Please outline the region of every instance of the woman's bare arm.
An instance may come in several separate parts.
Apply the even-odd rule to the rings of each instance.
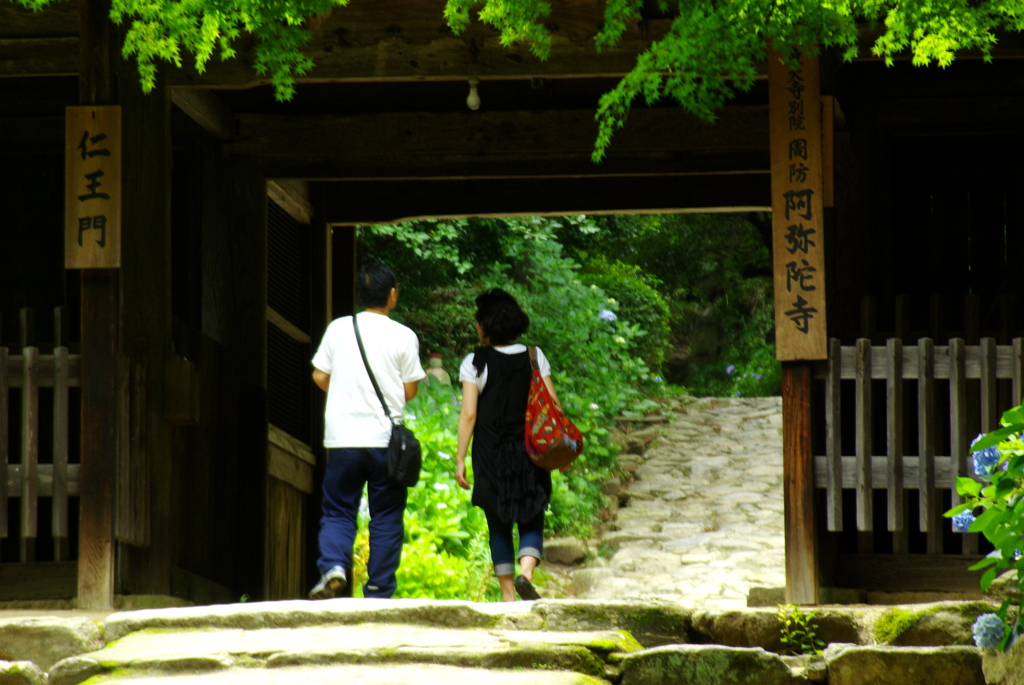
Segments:
[[[458,428],[458,442],[456,472],[455,476],[458,484],[464,489],[469,489],[470,485],[467,477],[465,460],[475,427],[479,390],[478,386],[471,382],[463,382],[463,393]]]

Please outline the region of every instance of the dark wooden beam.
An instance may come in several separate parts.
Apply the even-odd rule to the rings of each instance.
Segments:
[[[262,156],[269,176],[317,179],[452,178],[538,176],[594,176],[636,173],[648,175],[677,173],[760,172],[768,170],[767,111],[763,106],[737,106],[724,109],[715,125],[699,121],[679,108],[639,109],[630,114],[629,125],[617,135],[606,161],[598,166],[589,161],[597,132],[593,110],[497,112],[387,113],[347,116],[240,115],[239,140],[228,145],[229,152]]]
[[[541,179],[482,179],[463,181],[364,181],[314,184],[319,197],[324,198],[324,217],[331,224],[358,224],[381,223],[414,218],[465,216],[558,215],[609,213],[722,211],[766,211],[770,203],[770,183],[768,173],[729,176],[623,177]]]
[[[35,11],[16,3],[7,2],[0,6],[0,39],[15,38],[63,37],[78,36],[80,31],[78,3],[74,2],[58,2],[49,4],[43,11]]]
[[[179,88],[171,91],[172,102],[203,129],[220,140],[229,140],[235,138],[235,118],[234,114],[228,105],[211,91],[186,88]]]
[[[81,351],[82,355],[80,505],[78,584],[78,607],[82,609],[113,608],[115,556],[114,525],[115,464],[118,447],[119,311],[119,271],[110,269],[86,269],[81,273]],[[111,67],[112,47],[108,3],[104,0],[79,0],[82,35],[80,63],[79,104],[111,104],[114,100],[114,75]]]

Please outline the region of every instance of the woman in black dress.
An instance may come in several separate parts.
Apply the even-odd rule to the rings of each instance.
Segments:
[[[475,481],[471,502],[483,509],[487,518],[492,559],[504,601],[513,601],[517,592],[523,600],[540,599],[531,581],[542,552],[545,511],[551,495],[551,474],[534,465],[525,450],[525,414],[532,372],[528,347],[513,342],[528,329],[529,319],[509,292],[495,288],[477,297],[476,327],[482,346],[466,357],[459,371],[464,391],[459,422],[456,479],[461,488],[469,489],[465,459],[471,439]],[[537,347],[538,367],[554,403],[559,403],[550,376],[550,367],[541,350]],[[512,525],[517,524],[520,537],[518,555],[513,550]],[[520,575],[513,580],[516,557],[520,562]]]

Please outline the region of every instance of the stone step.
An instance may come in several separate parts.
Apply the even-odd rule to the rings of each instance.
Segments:
[[[59,662],[50,672],[50,685],[76,685],[93,677],[127,671],[141,673],[228,671],[235,669],[274,669],[304,666],[425,664],[492,669],[552,669],[596,677],[617,676],[617,671],[609,662],[610,654],[622,655],[643,650],[640,644],[625,631],[558,631],[432,628],[424,626],[370,623],[359,625],[329,625],[254,629],[230,628],[161,630],[146,629],[125,635],[104,648]]]
[[[485,683],[489,685],[610,685],[610,681],[573,672],[545,670],[495,670],[417,664],[413,665],[346,665],[289,667],[268,669],[230,668],[201,672],[169,672],[138,674],[115,674],[101,675],[90,681],[90,685],[99,685],[129,682],[133,685],[322,685],[326,683],[343,683],[347,685],[449,685],[465,683]]]

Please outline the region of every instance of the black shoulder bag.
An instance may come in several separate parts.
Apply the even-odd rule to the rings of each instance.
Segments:
[[[364,365],[374,389],[392,426],[392,430],[387,451],[388,480],[394,485],[404,487],[413,487],[418,481],[422,463],[421,445],[408,427],[399,419],[393,418],[368,362],[357,324],[357,317],[353,314],[353,323],[357,342]]]

